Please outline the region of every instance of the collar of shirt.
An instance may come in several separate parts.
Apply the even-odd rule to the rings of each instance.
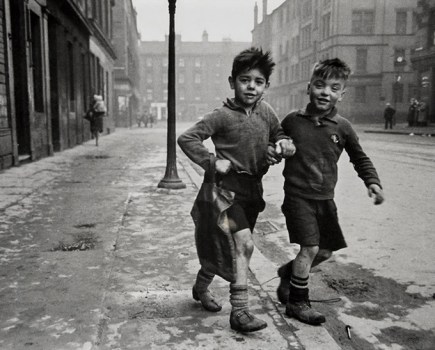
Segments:
[[[262,98],[256,102],[256,103],[251,110],[251,112],[249,113],[241,106],[238,104],[237,103],[234,98],[227,98],[227,100],[223,102],[224,105],[233,110],[238,110],[243,112],[249,116],[251,115],[253,111],[257,108],[263,99],[264,98]]]
[[[330,113],[318,119],[318,123],[320,123],[320,126],[323,121],[329,121],[333,123],[338,124],[337,119],[336,121],[336,116],[338,112],[336,107],[332,107],[334,108],[330,111]],[[302,109],[297,112],[297,115],[303,117],[312,119],[312,115],[308,112],[309,110],[309,105],[310,107],[309,103],[306,108]]]

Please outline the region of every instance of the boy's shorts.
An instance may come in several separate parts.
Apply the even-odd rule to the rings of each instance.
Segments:
[[[313,200],[292,196],[286,195],[282,207],[282,211],[286,218],[286,223],[291,243],[296,243],[302,246],[319,246],[320,249],[326,249],[334,251],[347,247],[343,234],[338,221],[337,210],[334,200]]]
[[[263,190],[260,178],[245,174],[240,174],[233,171],[230,171],[227,175],[217,175],[217,181],[222,187],[235,193],[234,203],[227,211],[227,213],[230,223],[231,232],[234,233],[249,228],[252,232],[255,226],[259,213],[265,209],[265,203],[262,197]]]

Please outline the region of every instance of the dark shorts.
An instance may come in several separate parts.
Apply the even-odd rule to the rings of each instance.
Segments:
[[[225,175],[218,175],[216,180],[222,187],[235,193],[234,204],[226,211],[230,222],[230,228],[232,233],[248,228],[253,232],[259,213],[265,209],[265,203],[262,197],[263,190],[260,178],[248,175],[240,174],[231,171]]]
[[[338,221],[337,210],[334,200],[313,200],[292,196],[286,195],[282,207],[282,211],[286,219],[286,223],[291,243],[295,243],[304,246],[318,246],[322,249],[326,249],[334,251],[347,247],[343,234]]]

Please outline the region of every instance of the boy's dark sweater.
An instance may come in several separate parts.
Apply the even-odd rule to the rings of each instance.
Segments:
[[[278,118],[269,104],[264,101],[257,102],[249,116],[244,109],[236,104],[233,99],[228,99],[221,108],[205,115],[202,120],[198,122],[179,136],[178,141],[179,146],[189,158],[207,170],[210,164],[210,152],[203,144],[204,140],[211,137],[215,147],[217,158],[231,161],[232,169],[237,172],[252,175],[260,178],[269,170],[266,157],[268,144],[287,138],[283,132]]]
[[[371,160],[364,152],[360,144],[356,133],[348,120],[339,115],[334,107],[330,114],[320,119],[316,124],[304,109],[291,113],[284,118],[281,124],[286,135],[292,138],[297,150],[294,156],[286,159],[283,174],[285,178],[284,190],[286,194],[310,199],[323,200],[334,198],[334,191],[337,181],[337,163],[344,148],[349,156],[359,177],[364,181],[365,185],[376,184],[380,186],[380,180]]]

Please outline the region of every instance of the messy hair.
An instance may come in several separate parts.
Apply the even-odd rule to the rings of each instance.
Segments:
[[[331,59],[327,59],[317,62],[314,66],[312,72],[312,78],[317,77],[324,79],[331,79],[329,78],[342,79],[347,81],[351,72],[351,70],[347,64],[343,61],[338,58],[333,58]]]
[[[231,74],[233,79],[246,70],[257,69],[264,75],[268,82],[272,72],[275,65],[272,59],[271,54],[269,51],[263,53],[262,49],[260,48],[251,47],[250,49],[247,49],[241,52],[234,58],[233,63],[232,70]]]

